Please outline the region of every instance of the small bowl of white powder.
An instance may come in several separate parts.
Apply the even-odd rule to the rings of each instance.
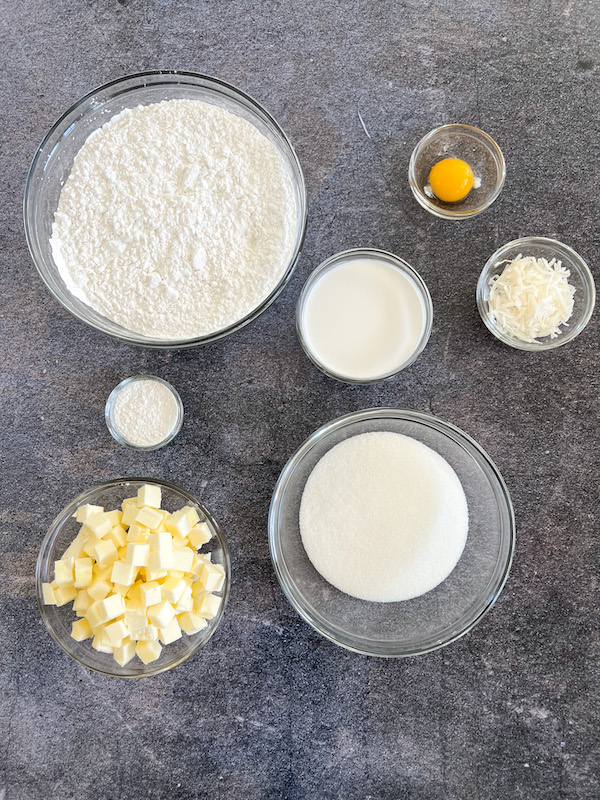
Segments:
[[[396,657],[422,654],[451,643],[472,629],[497,600],[507,578],[514,550],[515,528],[511,500],[501,475],[487,454],[464,432],[430,415],[388,408],[376,408],[353,413],[328,423],[311,435],[286,464],[275,488],[269,514],[269,544],[275,572],[288,599],[301,616],[321,634],[345,648],[369,655]]]
[[[216,79],[188,72],[160,71],[129,76],[100,87],[82,98],[56,122],[36,152],[27,181],[24,208],[25,233],[34,264],[51,292],[67,310],[92,327],[131,344],[163,348],[187,347],[213,341],[233,332],[252,321],[274,301],[290,279],[303,243],[307,214],[306,188],[300,164],[286,135],[266,110],[243,92]]]
[[[180,396],[171,384],[159,377],[148,375],[137,375],[125,379],[114,388],[108,398],[105,409],[105,418],[108,429],[115,440],[123,445],[145,451],[159,449],[173,440],[180,430],[183,422],[183,406]]]

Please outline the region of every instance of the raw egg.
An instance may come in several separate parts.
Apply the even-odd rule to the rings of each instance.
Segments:
[[[450,203],[459,201],[465,198],[473,187],[474,179],[472,169],[465,161],[455,158],[446,158],[436,163],[431,170],[429,176],[429,184],[433,192],[438,199]]]

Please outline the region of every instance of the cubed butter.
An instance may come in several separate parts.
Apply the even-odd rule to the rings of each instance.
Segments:
[[[55,581],[58,586],[63,586],[73,584],[74,578],[74,558],[70,557],[65,559],[55,561]]]
[[[182,635],[180,626],[178,620],[174,617],[171,621],[168,626],[159,629],[159,639],[163,645],[167,645],[181,638]]]
[[[129,527],[126,538],[127,538],[127,542],[134,543],[149,544],[150,529],[135,522]]]
[[[192,587],[187,586],[183,593],[181,597],[177,603],[174,608],[176,615],[187,611],[191,611],[193,608]]]
[[[188,547],[178,548],[174,547],[172,552],[173,564],[173,569],[186,573],[191,571],[194,555],[195,555],[192,549]]]
[[[189,532],[194,524],[187,515],[187,508],[184,508],[174,513],[167,519],[164,522],[166,530],[175,536],[179,536],[183,538],[187,537]]]
[[[54,590],[54,593],[57,606],[62,606],[71,601],[75,599],[78,590],[72,585],[63,585],[65,586],[60,586]]]
[[[112,647],[120,647],[123,641],[128,635],[128,629],[123,620],[118,620],[105,626],[105,631],[108,637],[109,642]]]
[[[173,606],[166,600],[147,608],[148,620],[158,628],[165,628],[170,623],[174,616],[174,611]]]
[[[85,589],[78,590],[78,592],[76,597],[73,602],[73,609],[77,612],[82,612],[83,615],[89,608],[93,601],[89,594]]]
[[[85,526],[93,533],[95,537],[99,539],[109,533],[112,528],[111,522],[108,516],[103,512],[98,512],[88,517],[85,522]]]
[[[137,505],[137,498],[133,498],[131,503],[123,504],[123,514],[121,522],[121,526],[128,527],[134,522],[139,509]]]
[[[158,582],[154,581],[143,583],[139,586],[140,598],[145,607],[156,605],[162,601],[161,586]]]
[[[138,490],[137,497],[137,506],[142,507],[147,506],[156,509],[160,509],[161,503],[161,489],[159,486],[152,484],[145,484]]]
[[[42,584],[42,591],[44,604],[49,605],[56,605],[56,600],[53,587],[50,583],[46,582]]]
[[[84,553],[83,549],[88,539],[87,535],[81,531],[80,531],[62,556],[62,560],[70,558],[76,558],[81,557]]]
[[[128,638],[123,640],[121,646],[113,648],[113,656],[119,665],[123,667],[132,660],[135,654],[135,643]]]
[[[93,577],[93,560],[89,557],[82,558],[76,558],[74,566],[74,577],[75,575],[74,586],[77,588],[86,588],[92,583]]]
[[[91,516],[98,513],[102,513],[105,509],[101,506],[89,504],[84,504],[78,508],[73,516],[81,525]]]
[[[138,641],[135,651],[139,658],[146,664],[150,663],[158,659],[162,650],[162,647],[159,642],[155,640],[156,641]]]
[[[176,604],[179,600],[187,587],[187,585],[184,579],[170,576],[162,583],[160,589],[162,598],[172,604]]]
[[[119,594],[112,594],[99,601],[98,612],[101,622],[105,623],[125,613],[125,605],[124,598]]]
[[[138,524],[154,530],[162,523],[163,519],[161,512],[156,509],[145,506],[138,510],[134,522]]]
[[[121,526],[122,517],[123,515],[121,510],[117,509],[116,510],[105,512],[107,517],[110,521],[113,528],[116,526]]]
[[[127,546],[126,562],[133,566],[140,567],[144,567],[148,566],[150,554],[150,546],[147,544],[129,543]]]
[[[172,569],[173,565],[173,552],[171,548],[165,548],[152,551],[150,551],[148,566],[151,571],[154,572],[166,571]]]
[[[222,565],[208,562],[205,565],[199,577],[199,581],[203,582],[205,589],[209,592],[217,592],[222,590],[225,579],[225,571]]]
[[[94,601],[98,601],[104,599],[110,592],[112,588],[112,583],[96,577],[87,588],[87,592]]]
[[[111,575],[111,581],[114,583],[118,583],[124,585],[130,585],[134,583],[137,576],[138,568],[134,566],[121,561],[116,561],[113,565]]]
[[[83,618],[72,623],[72,627],[71,634],[72,638],[79,642],[83,641],[94,636],[90,625],[87,619]]]
[[[213,536],[207,523],[203,522],[195,525],[188,533],[187,537],[191,545],[197,550],[204,544],[206,544]]]
[[[221,603],[221,597],[212,594],[208,594],[201,597],[198,602],[194,604],[194,612],[206,619],[211,619],[215,617],[219,610]]]
[[[98,651],[104,653],[111,654],[113,653],[113,649],[109,642],[108,637],[105,630],[102,629],[96,633],[92,641],[92,647]]]
[[[120,525],[115,525],[112,529],[104,538],[112,541],[117,549],[121,548],[127,544],[127,531]]]
[[[205,618],[197,615],[192,612],[185,612],[177,617],[180,626],[188,635],[192,635],[198,632],[207,626],[207,622]]]

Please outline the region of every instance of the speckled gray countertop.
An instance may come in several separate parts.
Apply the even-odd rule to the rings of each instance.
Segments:
[[[394,800],[595,800],[600,796],[598,566],[600,367],[598,314],[575,342],[541,356],[514,351],[492,339],[478,317],[473,295],[478,272],[497,245],[523,234],[551,235],[575,247],[600,277],[598,92],[600,23],[594,0],[455,0],[351,0],[343,2],[217,1],[4,2],[1,17],[0,227],[2,480],[0,558],[0,796],[1,800],[183,798]],[[260,100],[288,132],[306,173],[310,207],[306,244],[295,275],[277,303],[248,328],[212,346],[183,352],[156,352],[126,347],[79,324],[50,297],[31,265],[22,230],[21,203],[26,174],[36,147],[57,116],[92,87],[131,72],[152,68],[179,68],[208,73],[235,84]],[[512,574],[496,607],[472,633],[443,650],[411,660],[389,661],[356,656],[322,639],[296,616],[276,582],[268,554],[266,520],[270,495],[282,465],[308,434],[332,417],[378,404],[430,411],[467,431],[492,455],[511,489],[517,515],[518,541]],[[64,656],[45,631],[34,599],[34,565],[41,539],[55,514],[82,489],[127,473],[167,478],[195,492],[214,510],[230,538],[234,585],[224,623],[205,651],[181,667],[154,679],[126,683],[89,673]],[[304,279],[323,258],[351,246],[376,246],[398,253],[421,272],[433,296],[436,318],[430,343],[416,363],[398,378],[381,386],[348,387],[323,377],[306,359],[295,336],[293,307]],[[435,123],[470,122],[493,134],[505,152],[509,172],[503,194],[491,209],[473,221],[457,224],[434,219],[414,202],[406,182],[407,163],[413,146]],[[113,443],[102,420],[105,398],[119,379],[144,370],[169,379],[180,392],[187,411],[183,430],[173,444],[155,453],[135,454]]]

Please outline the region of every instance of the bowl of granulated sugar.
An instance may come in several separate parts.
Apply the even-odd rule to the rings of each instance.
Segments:
[[[307,216],[307,199],[303,173],[291,143],[279,125],[260,104],[240,90],[217,79],[190,72],[163,70],[130,75],[95,89],[72,106],[53,126],[35,154],[27,181],[24,204],[25,234],[34,264],[52,294],[69,312],[96,329],[131,344],[160,348],[180,348],[203,344],[230,334],[253,320],[276,299],[291,277],[303,243]]]
[[[419,412],[376,407],[344,416],[321,427],[305,441],[284,467],[274,491],[269,514],[269,542],[274,568],[285,595],[303,619],[324,636],[347,649],[368,655],[394,657],[423,654],[453,642],[472,629],[492,607],[508,578],[515,542],[514,512],[508,490],[494,462],[472,438],[451,424]]]

